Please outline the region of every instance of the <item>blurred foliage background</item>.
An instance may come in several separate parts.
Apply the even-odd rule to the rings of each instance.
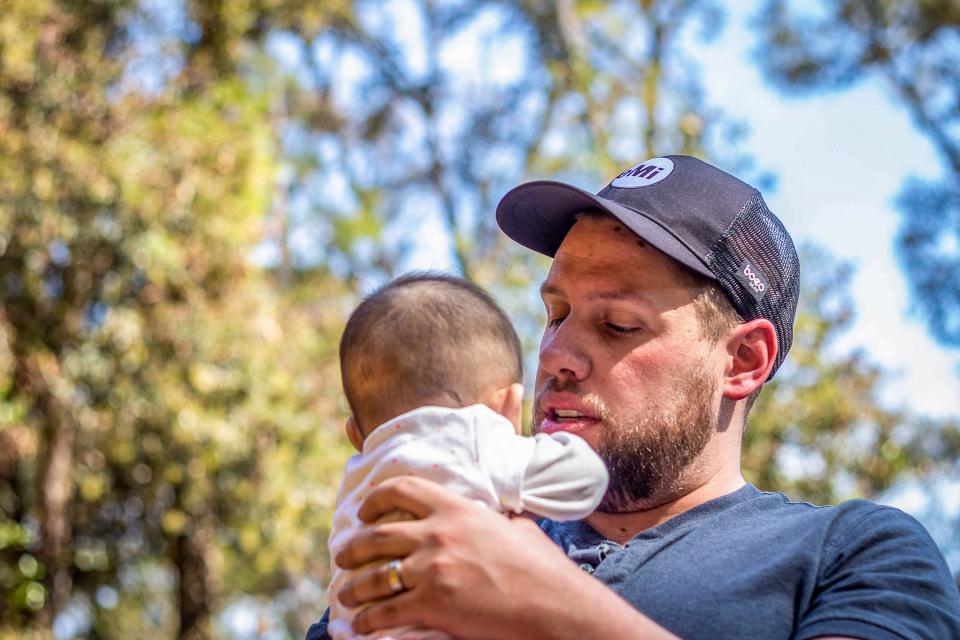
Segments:
[[[418,254],[444,253],[454,269],[488,287],[507,306],[532,354],[542,322],[536,291],[547,261],[511,246],[495,229],[492,212],[500,195],[527,177],[554,177],[596,186],[641,158],[674,151],[702,156],[763,185],[769,179],[744,150],[743,127],[709,104],[685,48],[714,36],[723,25],[723,3],[704,0],[557,1],[357,0],[2,0],[0,15],[0,638],[128,638],[299,637],[325,607],[326,538],[339,472],[348,454],[335,351],[345,317],[368,287],[409,267]],[[942,248],[960,236],[960,10],[954,2],[871,0],[820,3],[810,14],[794,14],[786,1],[757,2],[758,64],[783,91],[842,90],[867,74],[880,74],[943,156],[944,181],[904,185],[898,252],[933,334],[946,344],[960,344],[958,256]],[[958,421],[927,418],[877,398],[886,373],[862,351],[840,353],[830,347],[851,327],[850,268],[815,247],[804,248],[804,288],[792,356],[754,408],[743,453],[747,477],[760,487],[819,502],[881,495],[901,483],[958,477]],[[960,547],[955,533],[944,551]]]

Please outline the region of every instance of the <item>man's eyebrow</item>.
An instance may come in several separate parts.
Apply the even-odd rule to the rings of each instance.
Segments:
[[[542,298],[545,295],[563,295],[561,290],[557,287],[548,283],[549,282],[544,281],[541,285],[539,290]]]
[[[595,290],[589,293],[584,297],[588,300],[619,300],[628,299],[643,302],[647,302],[647,298],[639,291],[635,289],[626,287],[609,290]],[[541,297],[548,295],[564,296],[563,290],[555,285],[545,282],[540,287],[540,293]]]

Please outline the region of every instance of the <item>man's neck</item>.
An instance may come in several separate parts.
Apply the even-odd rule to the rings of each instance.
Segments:
[[[618,513],[610,513],[596,512],[587,518],[586,522],[603,537],[622,545],[641,532],[664,523],[676,516],[711,500],[730,494],[743,486],[746,482],[738,472],[727,478],[715,477],[702,484],[684,492],[679,496],[649,509]]]

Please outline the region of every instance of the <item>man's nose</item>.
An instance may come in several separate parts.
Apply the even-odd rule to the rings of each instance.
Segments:
[[[561,381],[568,380],[581,381],[589,375],[590,364],[589,359],[582,349],[582,345],[575,328],[568,318],[554,330],[545,332],[540,345],[539,359],[541,369]]]

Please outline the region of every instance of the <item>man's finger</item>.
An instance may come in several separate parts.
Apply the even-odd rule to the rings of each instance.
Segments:
[[[368,607],[357,613],[352,623],[353,631],[359,634],[371,633],[377,630],[408,625],[426,625],[427,621],[421,618],[419,612],[423,607],[419,604],[417,594],[412,591],[405,591],[393,597],[380,600],[373,603]]]
[[[343,545],[334,557],[334,561],[341,569],[355,569],[364,565],[382,560],[405,557],[413,552],[417,547],[416,535],[417,533],[416,522],[403,521],[395,523],[389,523],[361,529]]]
[[[338,592],[337,597],[341,604],[347,607],[354,607],[370,601],[392,596],[395,592],[391,583],[389,563],[385,562],[369,566],[356,572],[349,581],[345,583]]]
[[[434,512],[436,506],[446,502],[455,495],[431,481],[411,476],[399,476],[385,481],[368,494],[358,512],[359,518],[365,522],[372,523],[392,511],[400,510],[408,512],[417,519],[422,519]]]

